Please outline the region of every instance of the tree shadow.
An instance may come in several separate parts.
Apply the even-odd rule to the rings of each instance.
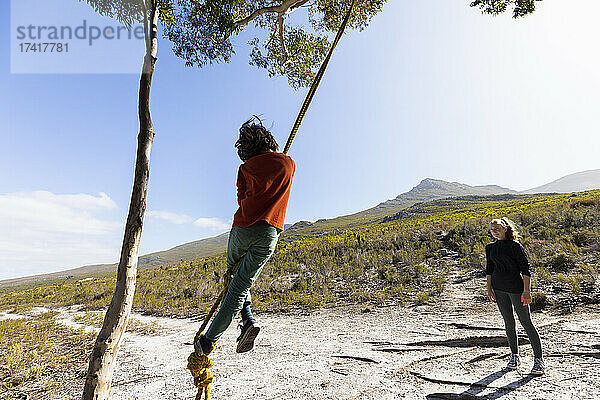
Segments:
[[[496,400],[526,384],[536,377],[530,374],[522,377],[499,388],[497,388],[491,393],[483,395],[480,395],[483,391],[489,388],[489,385],[506,374],[509,370],[505,368],[493,373],[470,385],[468,389],[461,393],[433,393],[426,396],[426,400]]]

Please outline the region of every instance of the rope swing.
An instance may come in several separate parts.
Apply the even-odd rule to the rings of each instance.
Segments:
[[[351,4],[340,27],[329,51],[313,81],[287,140],[283,153],[287,154],[296,135],[324,74],[335,48],[344,32],[354,6],[355,0],[352,0]],[[210,400],[210,386],[214,377],[210,369],[214,364],[207,355],[198,355],[193,351],[188,358],[188,367],[194,379],[194,384],[198,389],[196,396],[196,400],[201,400],[204,393],[204,400]],[[223,300],[227,292],[228,286],[234,276],[226,273],[224,287],[210,311],[205,318],[194,339],[194,343],[197,341],[215,312]],[[237,269],[241,260],[234,268],[234,274]]]
[[[287,141],[284,149],[283,154],[287,154],[295,137],[312,100],[324,74],[335,48],[344,32],[354,6],[355,0],[353,0],[346,14],[342,24],[339,29],[330,49],[314,80],[301,108]]]
[[[194,384],[198,389],[196,396],[196,400],[202,400],[202,395],[205,394],[205,400],[210,400],[210,383],[212,383],[214,377],[211,371],[209,370],[213,364],[212,360],[205,354],[199,355],[194,351],[189,355],[187,369],[189,369],[194,379]],[[225,280],[223,289],[204,320],[201,326],[197,332],[192,343],[195,343],[200,337],[216,310],[223,300],[227,292],[229,284],[243,258],[235,265],[233,274],[226,273],[224,277]]]

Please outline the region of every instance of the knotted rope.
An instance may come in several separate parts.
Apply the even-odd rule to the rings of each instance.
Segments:
[[[189,355],[187,369],[189,369],[194,380],[194,384],[198,389],[196,396],[196,400],[201,400],[204,393],[204,400],[210,400],[210,385],[213,380],[213,373],[209,370],[214,364],[206,354],[199,355],[194,351]],[[227,292],[230,283],[241,261],[241,259],[235,266],[233,272],[227,271],[224,276],[223,289],[204,320],[200,328],[195,335],[193,343],[195,343],[200,337],[214,313],[223,300]]]
[[[213,366],[213,362],[209,359],[207,355],[198,355],[193,351],[188,358],[188,365],[187,367],[190,371],[194,379],[194,384],[198,389],[196,396],[196,400],[202,400],[203,392],[205,396],[205,400],[210,400],[210,385],[213,380],[213,374],[209,369]]]

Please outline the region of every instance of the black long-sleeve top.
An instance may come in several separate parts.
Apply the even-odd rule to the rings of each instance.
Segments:
[[[522,276],[531,276],[529,263],[525,251],[520,243],[512,240],[497,240],[486,245],[486,275],[492,275],[492,286],[494,289],[511,293],[522,293],[524,289],[524,285]]]

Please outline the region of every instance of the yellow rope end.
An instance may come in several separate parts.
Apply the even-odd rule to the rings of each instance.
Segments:
[[[213,362],[205,355],[198,355],[193,351],[188,358],[188,365],[187,367],[190,371],[194,379],[194,385],[198,388],[198,392],[196,396],[196,400],[202,400],[202,394],[205,394],[204,400],[210,400],[210,384],[213,380],[213,374],[208,370],[213,366]]]

